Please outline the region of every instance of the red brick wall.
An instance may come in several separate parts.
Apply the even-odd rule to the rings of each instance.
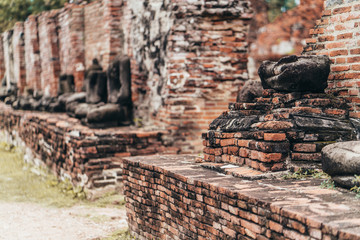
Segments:
[[[13,41],[14,61],[14,72],[15,82],[17,82],[18,90],[21,95],[24,91],[26,84],[26,77],[25,60],[24,39],[24,23],[22,22],[17,22],[14,27],[13,37]]]
[[[57,21],[58,11],[54,10],[53,11],[45,12],[39,15],[38,20],[39,42],[40,46],[41,66],[42,70],[41,75],[41,84],[44,94],[49,94],[56,97],[58,89],[58,81],[60,73],[59,48],[58,44]]]
[[[358,1],[354,1],[347,3],[343,3],[343,1],[325,1],[325,9],[321,18],[317,22],[316,27],[310,31],[312,38],[307,40],[307,45],[303,51],[307,54],[320,54],[327,55],[331,58],[332,62],[331,72],[328,81],[328,87],[327,91],[339,96],[347,99],[352,102],[353,112],[349,114],[353,117],[360,117],[360,97],[358,88],[360,85],[360,56],[360,43],[359,38],[360,34],[358,30],[360,23],[360,5]]]
[[[67,7],[63,9],[59,15],[58,19],[59,29],[59,46],[60,54],[61,74],[74,75],[74,79],[76,91],[81,91],[84,82],[85,62],[84,34],[84,10],[82,6],[68,4]]]
[[[231,169],[227,175],[212,170],[206,169],[195,163],[195,157],[186,155],[177,155],[173,156],[155,156],[124,158],[122,164],[124,179],[124,192],[126,196],[126,208],[130,233],[137,239],[194,239],[203,240],[214,239],[269,240],[305,240],[360,239],[359,225],[354,218],[354,213],[359,212],[359,204],[354,199],[354,194],[332,189],[327,189],[320,186],[324,180],[312,178],[299,180],[289,179],[266,179],[256,180],[257,173],[245,168]],[[254,178],[250,181],[243,180],[248,178],[233,177],[237,175]]]
[[[85,47],[85,65],[87,69],[91,65],[92,58],[98,58],[100,63],[104,68],[108,66],[105,63],[104,57],[108,44],[106,41],[106,35],[103,18],[104,12],[104,4],[100,1],[96,1],[85,6],[84,11],[85,35],[85,39],[84,43]]]
[[[109,65],[114,58],[122,52],[123,46],[122,41],[123,35],[121,29],[121,25],[122,11],[123,1],[115,0],[103,0],[104,9],[103,18],[104,21],[105,35],[108,46],[105,52],[105,54],[103,59],[104,67]]]
[[[38,34],[37,21],[37,16],[30,15],[24,24],[25,55],[26,69],[26,84],[36,92],[41,91],[41,69],[40,50]]]

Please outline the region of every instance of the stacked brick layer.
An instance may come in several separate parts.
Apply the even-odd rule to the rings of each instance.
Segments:
[[[205,148],[204,153],[205,161],[233,163],[243,165],[243,164],[262,171],[275,171],[284,169],[293,164],[298,165],[315,163],[321,161],[321,149],[326,145],[338,141],[355,140],[357,135],[356,130],[349,118],[348,105],[344,99],[337,99],[331,98],[325,94],[307,94],[297,93],[281,94],[266,89],[263,97],[257,99],[256,103],[238,103],[230,104],[230,111],[225,113],[211,123],[209,132],[203,135]]]
[[[95,130],[82,126],[77,119],[70,118],[64,114],[50,114],[16,111],[2,105],[0,107],[0,129],[4,130],[12,134],[17,134],[25,143],[30,148],[59,176],[70,178],[75,185],[85,185],[87,188],[98,187],[110,184],[114,184],[121,179],[121,170],[117,162],[112,160],[111,157],[116,156],[124,156],[149,155],[159,153],[176,153],[179,149],[174,147],[168,146],[163,139],[165,132],[159,131],[145,131],[140,129],[118,128],[103,130]]]
[[[360,5],[358,1],[341,0],[337,1],[328,0],[324,2],[325,6],[321,19],[317,21],[317,25],[310,32],[312,38],[307,40],[307,45],[304,50],[305,53],[313,55],[315,54],[328,55],[333,62],[328,82],[329,82],[328,91],[347,99],[352,102],[352,107],[351,116],[356,117],[360,117],[360,97],[358,88],[360,83],[360,67],[359,63],[360,57],[360,45],[358,28],[360,23]]]
[[[258,239],[262,240],[269,239],[323,240],[336,239],[360,239],[359,205],[353,194],[321,188],[321,180],[317,179],[295,180],[269,180],[247,181],[230,176],[221,175],[216,172],[203,168],[194,162],[194,157],[183,155],[176,156],[157,156],[125,158],[122,161],[126,199],[126,207],[129,225],[132,234],[139,239]]]
[[[200,151],[201,146],[198,135],[207,128],[209,122],[224,110],[229,102],[234,101],[239,88],[248,77],[246,66],[247,62],[247,43],[246,39],[252,12],[247,1],[240,0],[224,1],[173,1],[161,3],[154,1],[126,1],[124,8],[124,13],[128,13],[129,9],[134,12],[135,17],[130,21],[131,27],[124,26],[125,39],[130,38],[130,41],[125,41],[125,49],[130,49],[130,54],[136,59],[140,69],[140,76],[144,76],[145,82],[135,78],[134,95],[143,100],[136,103],[137,109],[147,109],[148,112],[136,111],[135,115],[139,118],[162,127],[166,127],[173,132],[173,138],[176,145],[183,146],[184,152]],[[129,16],[124,15],[125,19]]]

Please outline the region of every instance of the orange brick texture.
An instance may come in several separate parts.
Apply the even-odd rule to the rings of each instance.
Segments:
[[[162,106],[154,110],[154,124],[168,128],[173,134],[173,139],[176,145],[182,146],[184,152],[200,151],[201,145],[199,139],[200,133],[207,129],[209,122],[226,109],[228,103],[234,101],[238,90],[248,78],[247,67],[248,54],[247,35],[252,13],[246,1],[238,0],[223,2],[198,1],[194,3],[190,1],[177,1],[173,0],[169,6],[172,10],[172,15],[176,19],[169,19],[173,24],[164,43],[168,46],[166,54],[166,70],[161,89]]]
[[[84,33],[84,12],[83,7],[79,6],[69,5],[61,11],[58,17],[58,24],[60,27],[58,32],[59,40],[59,57],[61,68],[61,74],[74,75],[75,91],[81,91],[84,83],[84,77],[85,67],[84,63],[85,53],[84,42],[85,38]]]
[[[90,189],[96,187],[102,187],[108,185],[113,185],[122,181],[121,169],[117,162],[110,157],[118,156],[122,157],[126,156],[147,155],[158,153],[165,153],[172,154],[176,153],[180,150],[167,144],[164,136],[167,132],[157,131],[132,130],[125,128],[119,128],[103,130],[96,130],[85,127],[76,119],[69,117],[65,114],[54,115],[50,114],[15,111],[1,103],[0,108],[0,130],[6,131],[9,134],[16,132],[12,137],[18,136],[56,175],[64,177],[70,178],[73,184],[83,186]]]
[[[59,42],[57,31],[57,17],[60,10],[53,10],[49,12],[45,12],[41,13],[38,17],[38,30],[40,51],[41,65],[41,89],[43,94],[47,95],[56,96],[58,91],[59,78],[60,74],[59,47],[58,40]]]
[[[41,68],[40,49],[38,33],[38,17],[32,15],[27,18],[24,24],[24,30],[25,52],[26,74],[26,86],[33,89],[35,93],[36,92],[42,92],[41,83]]]
[[[360,5],[358,1],[325,1],[325,7],[321,19],[318,20],[315,28],[310,31],[312,38],[307,40],[307,45],[304,49],[304,54],[317,54],[328,55],[332,61],[331,73],[328,82],[329,83],[327,91],[335,94],[340,97],[345,98],[352,102],[352,106],[351,117],[360,117],[360,97],[358,88],[360,85],[360,67],[359,63],[360,45],[358,29],[360,22]]]
[[[281,170],[291,167],[300,167],[304,164],[315,164],[321,162],[321,149],[326,145],[341,140],[356,140],[355,130],[349,118],[349,106],[344,99],[329,98],[326,94],[309,94],[293,93],[285,94],[277,93],[272,90],[265,90],[263,97],[257,99],[256,103],[234,103],[229,105],[230,110],[215,120],[210,126],[210,131],[203,134],[204,156],[205,161],[214,162],[230,163],[248,166],[264,172]]]
[[[126,208],[130,232],[137,239],[246,239],[276,240],[285,239],[301,240],[310,239],[318,240],[337,239],[359,239],[359,223],[352,213],[359,211],[359,205],[353,201],[354,195],[321,188],[320,184],[322,180],[314,179],[287,181],[275,180],[245,181],[239,178],[228,176],[206,169],[195,163],[193,156],[183,155],[176,156],[156,156],[123,158],[121,165],[123,169],[126,200]],[[333,206],[324,210],[324,206]]]

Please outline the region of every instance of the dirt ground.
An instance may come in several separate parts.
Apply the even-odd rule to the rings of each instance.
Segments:
[[[127,227],[127,223],[125,217],[125,210],[113,208],[97,208],[85,206],[76,206],[69,208],[62,208],[48,207],[33,203],[14,203],[0,202],[0,239],[3,240],[82,240],[102,239],[110,235],[115,231]]]
[[[115,240],[124,240],[130,237],[126,232],[127,226],[124,197],[116,192],[109,193],[94,201],[90,201],[80,197],[76,191],[68,184],[58,181],[55,176],[51,175],[32,165],[25,164],[23,160],[24,156],[15,149],[9,150],[8,145],[0,142],[0,240]]]

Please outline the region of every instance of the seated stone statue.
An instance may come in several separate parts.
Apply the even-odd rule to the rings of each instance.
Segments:
[[[58,95],[61,95],[66,93],[70,93],[74,92],[75,86],[74,80],[74,76],[72,75],[68,75],[64,74],[59,77],[59,84]]]
[[[351,188],[355,186],[360,186],[360,182],[357,182],[355,175],[360,175],[360,141],[350,141],[348,142],[341,142],[325,146],[322,150],[322,167],[323,171],[329,174],[337,185],[341,187],[347,188]]]
[[[107,73],[107,89],[108,91],[107,104],[94,108],[90,109],[87,115],[87,122],[89,126],[96,127],[106,127],[120,125],[127,125],[131,124],[132,120],[132,112],[131,89],[131,80],[130,59],[126,56],[122,56],[115,59],[109,66]]]
[[[330,60],[328,56],[297,56],[293,55],[291,56],[283,57],[278,62],[264,61],[261,65],[258,71],[264,89],[272,89],[285,92],[315,92],[313,93],[323,92],[327,85],[327,79],[330,72]]]
[[[93,59],[92,64],[88,69],[85,74],[85,79],[84,84],[85,88],[85,92],[81,93],[75,93],[69,96],[64,97],[66,104],[66,111],[70,116],[80,118],[80,119],[86,117],[87,111],[94,107],[97,107],[99,103],[103,103],[106,102],[107,95],[106,82],[106,74],[102,71],[102,67],[99,64],[98,59]]]
[[[106,74],[102,71],[102,67],[99,64],[97,59],[93,59],[93,63],[87,71],[85,76],[86,92],[87,93],[86,98],[86,102],[88,103],[95,104],[101,102],[106,102],[107,94],[107,88],[106,84],[107,84]]]

